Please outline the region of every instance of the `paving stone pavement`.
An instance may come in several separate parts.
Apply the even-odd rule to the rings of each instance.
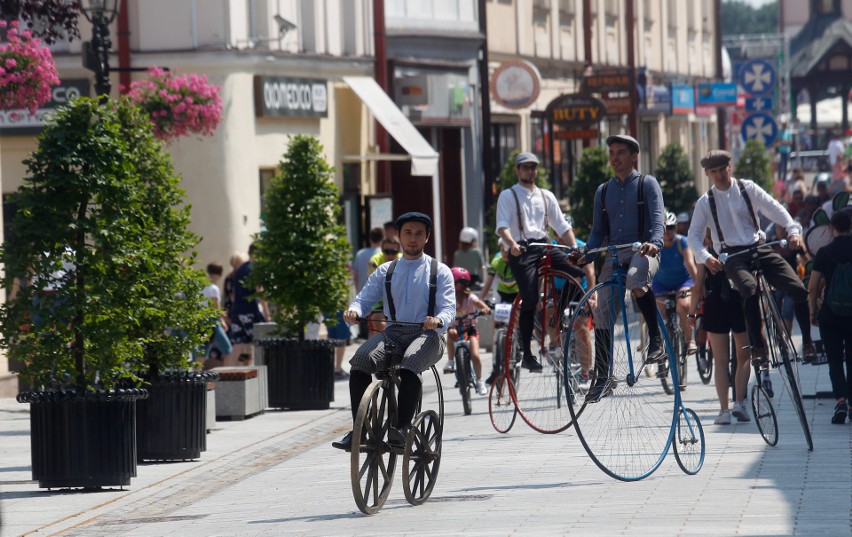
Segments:
[[[713,426],[718,407],[712,385],[701,385],[692,363],[684,403],[698,413],[705,429],[707,452],[703,468],[695,477],[683,474],[670,454],[655,473],[642,481],[627,483],[609,478],[591,462],[572,428],[555,436],[536,433],[519,419],[509,434],[496,433],[489,422],[487,397],[475,397],[473,415],[463,416],[459,395],[445,375],[446,418],[440,473],[431,500],[414,508],[405,501],[399,475],[383,511],[372,517],[359,513],[351,493],[349,457],[328,445],[350,428],[347,382],[336,382],[334,407],[326,411],[272,412],[241,422],[219,422],[208,438],[208,448],[199,461],[141,465],[129,488],[94,492],[44,491],[31,481],[28,408],[8,398],[0,401],[0,535],[136,536],[373,535],[708,535],[813,535],[852,536],[852,425],[830,425],[833,400],[812,395],[831,390],[826,366],[800,368],[805,407],[813,431],[815,450],[809,453],[792,409],[783,400],[779,412],[779,442],[775,448],[764,444],[754,423]]]

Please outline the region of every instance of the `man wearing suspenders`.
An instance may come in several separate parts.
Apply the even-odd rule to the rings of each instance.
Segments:
[[[396,445],[404,445],[407,429],[414,416],[421,392],[422,385],[419,374],[438,362],[444,354],[447,328],[454,322],[456,306],[453,278],[449,267],[425,254],[424,249],[432,229],[432,219],[423,213],[409,212],[400,216],[395,222],[404,257],[379,265],[342,317],[347,324],[354,324],[380,300],[384,298],[384,314],[391,322],[383,333],[376,334],[362,344],[350,361],[351,373],[349,384],[352,415],[354,421],[362,397],[372,381],[372,374],[383,368],[388,356],[385,351],[385,342],[392,342],[403,356],[399,373],[401,383],[399,387],[397,421],[388,433],[388,441]],[[350,430],[341,440],[332,443],[333,447],[349,451],[352,441]],[[417,323],[421,325],[395,324],[391,321]]]
[[[498,199],[496,221],[497,234],[501,237],[509,253],[508,264],[517,282],[522,299],[519,321],[519,327],[523,352],[522,366],[533,372],[542,372],[542,366],[531,352],[531,342],[534,325],[534,317],[538,300],[538,264],[545,253],[545,247],[527,245],[531,243],[549,243],[548,226],[560,237],[567,246],[576,247],[577,243],[570,224],[565,220],[555,196],[551,191],[539,188],[534,184],[539,162],[534,154],[525,152],[518,155],[515,160],[515,172],[519,181],[510,188],[502,191]],[[552,249],[551,258],[553,268],[581,278],[584,272],[569,262],[568,256],[558,249]]]
[[[636,253],[626,248],[618,251],[619,262],[627,267],[626,287],[634,297],[648,328],[649,344],[646,359],[648,363],[664,361],[664,351],[658,323],[656,300],[650,284],[659,267],[658,253],[663,246],[664,221],[664,207],[661,190],[656,178],[636,171],[640,148],[637,139],[627,135],[612,135],[605,140],[609,148],[609,160],[615,175],[597,188],[595,195],[593,225],[587,244],[587,249],[595,249],[605,244],[624,244],[638,242],[642,244]],[[606,320],[609,297],[600,296],[595,314],[597,320],[604,321],[595,327],[595,369],[606,367],[612,334],[610,328],[614,319]],[[586,400],[596,400],[605,390],[606,375],[599,370],[596,381]],[[608,257],[604,262],[599,281],[603,282],[609,280],[614,270]]]
[[[758,211],[787,230],[790,248],[794,250],[802,249],[801,227],[777,201],[752,181],[731,178],[731,153],[714,149],[701,159],[701,165],[714,185],[697,201],[688,235],[688,241],[698,263],[703,264],[714,275],[723,269],[743,299],[743,309],[753,358],[760,362],[767,358],[766,343],[761,333],[761,320],[755,279],[750,270],[751,259],[746,256],[734,256],[724,265],[706,249],[703,243],[706,230],[710,230],[714,248],[719,253],[734,253],[744,250],[764,241],[764,234],[759,228],[757,216]],[[795,304],[795,316],[802,332],[804,361],[812,361],[815,356],[810,330],[807,299],[808,292],[791,267],[781,256],[770,249],[759,252],[765,278],[769,283],[789,296]]]

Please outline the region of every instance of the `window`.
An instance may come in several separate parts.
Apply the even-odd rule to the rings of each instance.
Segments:
[[[259,183],[260,191],[261,209],[260,213],[261,221],[263,221],[265,214],[265,194],[269,191],[273,179],[278,171],[277,168],[261,168],[259,171]]]
[[[492,123],[491,128],[491,136],[492,158],[487,171],[490,177],[496,179],[499,175],[511,152],[519,149],[520,145],[517,136],[517,125],[513,123]]]
[[[818,15],[840,14],[840,0],[812,0],[812,10]]]

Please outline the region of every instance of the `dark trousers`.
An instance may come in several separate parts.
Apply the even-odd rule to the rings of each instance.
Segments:
[[[527,247],[527,249],[519,256],[509,256],[509,266],[517,282],[522,301],[519,319],[519,326],[524,355],[527,356],[531,355],[530,343],[534,326],[534,316],[538,301],[539,285],[538,264],[545,254],[545,247]],[[569,262],[568,256],[560,249],[554,248],[550,250],[552,268],[561,271],[578,278],[582,278],[583,270]],[[529,242],[545,242],[547,239],[543,239]]]
[[[793,302],[797,321],[800,327],[805,345],[811,342],[810,327],[807,306],[808,291],[789,264],[778,254],[768,248],[761,248],[759,252],[760,264],[767,282],[791,298]],[[751,346],[762,347],[761,328],[758,301],[751,298],[757,295],[757,283],[751,271],[752,260],[747,253],[729,258],[725,264],[725,272],[743,299],[743,307]],[[736,253],[749,247],[735,247],[729,249],[727,253]]]
[[[852,318],[846,317],[836,317],[829,312],[822,311],[819,317],[821,337],[828,361],[829,373],[833,394],[836,399],[845,398],[848,404],[852,404],[852,329]]]

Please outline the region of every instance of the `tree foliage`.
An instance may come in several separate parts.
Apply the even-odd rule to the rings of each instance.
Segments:
[[[693,174],[690,168],[688,156],[682,147],[675,143],[670,143],[664,147],[658,158],[655,175],[659,182],[667,210],[676,213],[684,211],[690,211],[698,198],[698,194],[694,184]]]
[[[738,178],[751,179],[769,193],[773,192],[774,179],[771,166],[771,160],[762,141],[754,139],[747,141],[741,152],[734,171],[734,176]]]
[[[323,158],[321,144],[313,137],[298,135],[292,139],[266,196],[266,213],[263,220],[265,228],[256,238],[256,250],[250,278],[262,296],[276,306],[274,318],[283,334],[304,340],[305,326],[323,313],[332,314],[345,307],[349,294],[347,265],[350,257],[350,250],[344,226],[340,224],[341,206],[339,202],[339,192],[333,180],[333,170]]]
[[[608,180],[613,173],[610,167],[607,149],[600,147],[590,147],[583,150],[580,161],[578,173],[569,189],[570,211],[574,222],[575,234],[581,238],[586,238],[591,230],[594,211],[594,196],[598,186]]]
[[[60,40],[71,40],[80,38],[78,22],[81,11],[81,5],[80,1],[64,0],[0,0],[0,16],[7,20],[22,20],[27,29],[31,30],[33,34],[50,44]]]
[[[24,374],[38,386],[59,389],[74,387],[81,391],[114,388],[120,380],[139,381],[138,373],[159,372],[171,367],[188,368],[191,349],[204,342],[217,315],[201,306],[200,293],[204,283],[203,272],[191,269],[198,237],[187,230],[190,213],[168,154],[153,136],[148,118],[126,100],[103,103],[81,97],[56,111],[48,120],[35,152],[25,161],[29,175],[11,200],[19,208],[14,217],[11,237],[3,244],[4,285],[24,284],[0,312],[3,342],[10,356],[26,362]]]
[[[732,36],[746,34],[770,34],[778,32],[778,0],[774,0],[756,8],[741,0],[725,0],[721,7],[721,28],[724,36]]]

